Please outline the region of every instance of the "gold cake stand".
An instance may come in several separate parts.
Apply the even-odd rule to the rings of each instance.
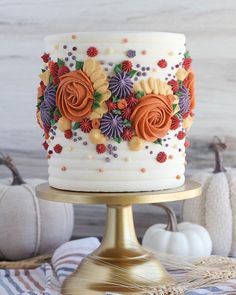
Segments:
[[[137,204],[143,204],[165,202],[187,199],[199,196],[201,193],[201,185],[192,181],[186,181],[185,185],[179,188],[172,190],[154,191],[150,192],[118,193],[111,193],[77,192],[65,191],[52,188],[47,183],[36,186],[36,193],[39,198],[52,201],[79,204],[107,204],[107,215],[105,233],[100,247],[94,252],[83,260],[79,267],[70,277],[66,279],[62,287],[62,295],[89,295],[108,294],[111,292],[128,295],[135,294],[143,294],[144,290],[155,288],[161,285],[169,285],[175,282],[155,256],[143,248],[138,242],[135,231],[133,218],[132,205]]]

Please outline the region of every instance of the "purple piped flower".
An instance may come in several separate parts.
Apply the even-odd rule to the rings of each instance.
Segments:
[[[119,98],[125,98],[129,96],[131,94],[133,86],[133,82],[132,82],[130,77],[127,73],[123,72],[118,72],[115,76],[111,77],[109,84],[109,88],[111,92],[113,95],[118,97]]]
[[[45,101],[43,101],[40,106],[40,111],[41,119],[43,123],[45,129],[50,129],[51,125],[51,121],[50,123],[52,117],[51,116],[50,107],[46,105]]]
[[[102,118],[100,122],[100,129],[103,134],[109,137],[114,138],[119,138],[123,132],[123,120],[121,116],[120,115],[116,115],[111,112],[107,113],[106,113]]]
[[[55,87],[51,84],[49,84],[45,89],[44,96],[44,100],[46,105],[50,108],[55,108],[56,106],[56,91]]]
[[[190,103],[189,96],[190,95],[189,92],[188,88],[187,88],[183,85],[179,90],[180,95],[179,96],[179,101],[180,113],[183,115],[189,112]]]
[[[126,52],[127,57],[132,58],[134,58],[136,55],[136,51],[135,50],[131,50],[131,49]]]

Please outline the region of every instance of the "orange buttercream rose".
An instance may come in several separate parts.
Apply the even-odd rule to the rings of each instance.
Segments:
[[[165,136],[169,130],[171,125],[171,117],[173,113],[172,109],[172,105],[175,99],[173,95],[164,96],[159,94],[158,95],[152,94],[148,94],[150,95],[143,96],[135,108],[130,118],[135,129],[137,136],[151,142],[155,141],[158,138]]]
[[[196,104],[195,89],[195,74],[191,71],[186,78],[185,85],[189,90],[190,96],[190,111],[195,108]]]
[[[62,115],[71,121],[81,122],[82,120],[92,112],[92,107],[94,99],[93,100],[94,91],[92,83],[86,74],[82,70],[78,70],[65,74],[60,77],[60,83],[57,90],[56,97],[56,103],[58,108]]]

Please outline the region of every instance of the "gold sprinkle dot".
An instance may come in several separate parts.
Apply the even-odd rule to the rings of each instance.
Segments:
[[[68,169],[64,166],[62,166],[61,169],[61,171],[66,171]]]
[[[147,53],[147,51],[146,50],[142,50],[141,53],[142,55],[146,55]]]
[[[93,159],[94,157],[92,155],[88,155],[88,159]]]
[[[143,174],[144,172],[145,174],[146,170],[145,168],[141,168],[140,170]]]
[[[169,159],[173,159],[173,155],[169,155],[168,157]]]
[[[175,149],[179,148],[178,147],[177,144],[174,144],[173,147]]]
[[[104,172],[104,169],[100,168],[97,170],[101,173]]]
[[[57,49],[55,50],[59,49],[59,45],[57,43],[54,47],[54,49]]]
[[[124,43],[128,43],[128,38],[123,38],[122,42]]]
[[[157,72],[157,69],[156,68],[152,68],[152,72]]]
[[[174,54],[174,52],[173,51],[169,51],[168,54],[169,56],[173,56]]]
[[[73,39],[77,39],[77,37],[74,33],[71,37]]]
[[[127,157],[125,157],[124,160],[126,162],[131,162],[131,158]]]
[[[181,178],[180,174],[179,176],[178,174],[176,177],[177,180],[180,180]]]
[[[106,54],[112,54],[116,51],[112,48],[108,48],[107,50],[106,48]]]
[[[72,145],[71,147],[70,145],[68,148],[68,151],[72,151],[73,149]]]

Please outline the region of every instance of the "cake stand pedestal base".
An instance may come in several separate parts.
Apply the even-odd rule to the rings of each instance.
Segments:
[[[51,188],[46,184],[39,185],[35,190],[39,198],[54,201],[84,204],[107,204],[107,215],[105,232],[104,237],[100,246],[97,250],[83,260],[78,269],[70,276],[65,280],[61,291],[63,295],[104,295],[110,292],[127,295],[133,295],[144,294],[144,291],[151,290],[162,285],[170,285],[176,282],[167,272],[156,257],[142,247],[139,243],[136,236],[134,225],[132,209],[132,204],[139,204],[164,202],[192,198],[201,194],[201,188],[199,184],[194,182],[188,181],[185,185],[177,189],[152,192],[122,193],[93,193],[73,192],[58,190]]]
[[[104,294],[108,291],[125,294],[139,294],[143,288],[165,284],[172,284],[174,281],[162,266],[159,261],[141,247],[136,237],[133,220],[132,206],[107,206],[107,218],[105,234],[101,246],[91,255],[84,259],[77,271],[65,281],[62,290],[62,294],[80,295],[85,294],[93,295]]]

